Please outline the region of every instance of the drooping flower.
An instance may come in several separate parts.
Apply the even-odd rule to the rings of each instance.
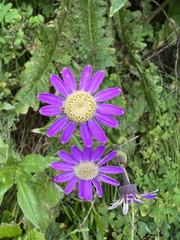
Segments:
[[[156,192],[158,192],[158,190],[153,191],[149,193],[140,194],[135,184],[127,184],[123,186],[122,186],[119,188],[120,192],[120,199],[114,203],[112,203],[110,207],[107,209],[114,209],[118,207],[119,205],[123,204],[123,213],[124,215],[127,214],[129,208],[129,204],[133,201],[138,204],[145,203],[139,199],[142,199],[140,198],[153,199],[157,197]]]
[[[121,108],[112,104],[104,103],[104,102],[113,98],[120,94],[121,90],[116,87],[106,89],[99,92],[93,95],[97,90],[101,84],[103,80],[104,76],[104,72],[101,70],[97,71],[91,79],[92,71],[92,67],[89,65],[84,68],[84,69],[80,79],[78,90],[76,81],[70,69],[66,68],[62,69],[62,74],[63,80],[54,74],[50,75],[50,80],[52,84],[56,90],[61,96],[53,94],[47,93],[41,93],[38,95],[38,99],[50,105],[40,108],[40,114],[47,116],[58,116],[58,118],[49,128],[46,133],[48,137],[52,137],[61,131],[63,131],[61,137],[61,143],[65,143],[69,141],[73,134],[78,124],[80,124],[80,131],[81,137],[86,147],[91,147],[93,143],[93,137],[101,143],[105,143],[107,139],[105,133],[101,127],[98,122],[106,126],[114,128],[118,126],[118,121],[111,116],[115,116],[122,115],[125,111]]]
[[[82,152],[76,145],[71,148],[72,155],[62,150],[58,152],[58,156],[64,161],[62,162],[54,162],[50,164],[53,169],[59,170],[64,172],[54,178],[54,182],[68,182],[64,190],[65,194],[70,194],[75,188],[78,184],[78,195],[80,199],[86,199],[87,201],[91,201],[93,197],[93,184],[95,188],[99,197],[102,197],[103,193],[100,181],[110,184],[114,186],[118,186],[121,184],[116,180],[104,174],[117,174],[123,172],[124,168],[113,166],[102,166],[116,156],[117,151],[113,151],[103,158],[101,158],[105,150],[105,146],[98,146],[93,152],[92,148],[84,147]]]

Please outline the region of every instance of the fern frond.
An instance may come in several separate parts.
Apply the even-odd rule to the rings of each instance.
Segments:
[[[86,64],[91,64],[95,70],[104,69],[107,67],[114,66],[114,55],[113,57],[114,50],[111,46],[112,40],[108,35],[108,30],[106,27],[107,25],[105,16],[106,10],[105,1],[91,0],[84,0],[80,1],[76,0],[74,5],[75,9],[76,21],[74,24],[76,29],[78,28],[78,40],[77,45],[79,54],[82,60]]]

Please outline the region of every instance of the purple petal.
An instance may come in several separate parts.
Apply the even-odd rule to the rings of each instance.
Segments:
[[[86,180],[85,182],[84,180],[84,193],[85,197],[88,202],[91,201],[92,201],[93,196],[92,185],[91,181],[90,180]]]
[[[61,143],[63,143],[63,144],[69,141],[69,140],[72,136],[76,128],[76,123],[71,121],[66,125],[66,126],[62,134],[61,139]]]
[[[82,75],[81,74],[80,85],[80,90],[81,90],[85,91],[89,85],[90,84],[90,80],[92,73],[92,67],[89,65],[87,65],[84,69]]]
[[[76,160],[78,162],[83,161],[82,154],[82,153],[78,147],[77,146],[73,146],[71,149],[72,154]]]
[[[113,88],[109,88],[101,91],[97,93],[94,97],[95,101],[98,102],[103,102],[111,99],[115,97],[120,94],[121,90],[121,89],[115,87]]]
[[[38,99],[43,102],[49,104],[55,105],[58,104],[59,106],[62,105],[65,100],[65,99],[61,97],[54,94],[46,93],[41,93],[38,95]]]
[[[98,194],[98,198],[99,196],[101,198],[103,194],[102,188],[100,183],[99,182],[96,178],[92,179],[91,181],[94,185]]]
[[[76,165],[77,163],[77,162],[73,157],[73,156],[66,152],[61,150],[62,151],[58,151],[58,154],[59,158],[60,158],[65,162],[69,164]]]
[[[120,184],[118,181],[108,176],[104,175],[100,173],[100,174],[97,175],[98,180],[99,180],[108,184],[110,184],[114,186],[119,186]]]
[[[93,143],[92,139],[92,135],[87,123],[88,122],[82,122],[80,125],[80,131],[81,137],[83,142],[86,147],[91,147]]]
[[[77,90],[76,82],[74,77],[71,71],[69,71],[71,70],[67,68],[63,68],[62,73],[63,79],[66,85],[70,88],[71,92],[73,92]]]
[[[111,115],[122,115],[124,114],[124,110],[121,108],[115,105],[110,104],[100,103],[101,104],[97,104],[96,111],[100,113]]]
[[[66,85],[59,77],[54,74],[53,74],[51,75],[50,76],[50,80],[55,89],[63,96],[65,97],[69,96],[71,92],[70,91],[67,87]]]
[[[114,151],[110,153],[105,157],[98,163],[98,166],[101,166],[109,161],[115,157],[117,153],[116,149],[115,151]]]
[[[102,143],[105,143],[107,140],[107,138],[103,130],[100,126],[95,120],[92,119],[88,121],[88,125],[90,130],[92,134],[96,139],[97,140]]]
[[[127,198],[130,199],[134,199],[136,197],[132,194],[128,194]]]
[[[142,194],[141,196],[142,198],[153,199],[157,197],[157,194],[155,193],[145,193],[147,194]]]
[[[57,182],[65,182],[71,179],[75,176],[73,172],[66,172],[68,173],[64,173],[59,175],[54,178],[54,181]]]
[[[78,187],[78,195],[80,199],[84,199],[85,198],[84,189],[84,180],[80,180],[79,178]]]
[[[105,146],[99,146],[92,152],[91,157],[91,161],[96,162],[101,158],[104,153],[105,149]]]
[[[70,179],[65,188],[64,192],[65,194],[69,194],[75,189],[77,181],[78,181],[78,178],[76,177],[72,177],[74,178]]]
[[[52,164],[51,162],[51,166],[50,164],[51,168],[53,168],[57,170],[66,171],[64,172],[73,171],[74,167],[71,165],[66,163],[58,162],[53,162]]]
[[[82,156],[84,161],[88,160],[89,162],[90,158],[92,152],[92,148],[90,147],[91,148],[85,147],[83,151],[83,155]]]
[[[106,174],[116,174],[124,172],[124,168],[113,166],[103,166],[102,168],[102,165],[99,169],[99,172]]]
[[[69,117],[63,116],[62,117],[58,119],[51,125],[46,133],[46,134],[48,137],[52,137],[58,133],[64,128],[68,121],[69,119],[67,118]]]
[[[41,108],[40,107],[39,113],[44,116],[56,116],[63,113],[63,112],[60,111],[60,106],[56,106],[48,105],[49,106],[45,106]]]
[[[95,116],[95,117],[98,121],[106,126],[116,128],[118,125],[118,121],[109,115],[107,115],[96,112],[94,116]]]
[[[87,89],[87,93],[88,91],[91,95],[92,94],[98,89],[102,82],[104,78],[105,73],[101,70],[99,70],[99,71],[95,73],[90,82],[90,84],[88,88]]]

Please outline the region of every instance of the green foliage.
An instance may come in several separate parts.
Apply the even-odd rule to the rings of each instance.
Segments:
[[[104,0],[61,1],[39,0],[16,1],[4,0],[0,4],[0,111],[0,238],[25,240],[32,239],[76,239],[130,239],[133,233],[134,239],[179,239],[180,218],[179,214],[180,196],[179,183],[180,130],[179,119],[179,87],[178,83],[179,75],[179,4],[175,1],[171,1],[159,12],[155,9],[160,7],[150,1],[138,1],[114,0],[110,3]],[[119,149],[119,157],[124,157],[131,182],[137,185],[141,193],[159,189],[158,198],[140,205],[131,205],[127,215],[123,216],[121,206],[114,210],[108,210],[109,203],[119,198],[118,188],[107,186],[103,186],[104,197],[100,200],[96,195],[91,203],[87,203],[77,198],[77,191],[73,192],[68,196],[63,194],[64,185],[55,184],[52,180],[55,173],[49,167],[51,162],[58,161],[57,151],[61,149],[68,151],[73,144],[79,144],[80,137],[78,132],[67,145],[59,145],[59,138],[49,139],[44,136],[47,129],[54,119],[43,118],[38,115],[39,103],[37,96],[40,92],[53,92],[48,77],[53,73],[60,75],[63,67],[68,67],[73,71],[78,83],[83,67],[91,63],[94,72],[100,69],[105,70],[106,76],[102,85],[102,89],[118,86],[122,89],[122,94],[110,102],[125,109],[125,114],[119,120],[120,124],[117,129],[104,128],[108,137],[108,151],[115,147]]]
[[[17,237],[21,235],[22,231],[19,225],[15,224],[12,224],[2,223],[0,227],[0,239],[5,238],[10,238]]]
[[[127,1],[128,0],[112,0],[112,4],[110,8],[110,17],[111,17],[119,10],[124,6]]]

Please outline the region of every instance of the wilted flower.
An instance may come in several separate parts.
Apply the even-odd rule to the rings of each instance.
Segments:
[[[124,215],[127,214],[129,207],[130,202],[133,201],[138,204],[143,203],[145,203],[139,199],[142,199],[140,198],[153,199],[157,197],[156,193],[158,190],[153,191],[149,193],[140,194],[137,189],[136,185],[134,184],[127,184],[119,188],[120,192],[120,199],[114,203],[112,203],[110,207],[107,209],[114,209],[118,207],[119,205],[123,204],[123,213]]]
[[[48,137],[52,137],[58,133],[63,130],[61,138],[61,142],[64,143],[68,142],[75,130],[77,125],[80,124],[80,131],[81,137],[86,147],[91,147],[93,143],[92,137],[93,137],[102,143],[106,142],[107,138],[102,128],[98,123],[99,122],[104,125],[110,127],[114,127],[114,128],[118,126],[118,121],[111,116],[123,115],[124,111],[123,109],[117,106],[110,104],[104,103],[104,102],[113,98],[120,94],[121,90],[116,87],[106,89],[101,91],[97,93],[93,96],[92,94],[94,94],[102,83],[104,76],[104,72],[101,70],[97,71],[91,79],[92,71],[92,67],[89,65],[84,68],[84,69],[80,79],[79,86],[77,91],[77,85],[74,77],[70,69],[66,68],[62,69],[62,74],[63,80],[54,74],[50,75],[50,80],[56,91],[60,93],[62,96],[57,95],[48,93],[41,93],[38,95],[38,99],[50,105],[40,108],[40,114],[47,116],[58,116],[59,118],[51,125],[46,133]]]
[[[66,186],[64,190],[65,194],[70,194],[75,188],[78,183],[78,195],[80,199],[86,199],[87,201],[91,201],[93,197],[93,189],[92,185],[94,185],[100,198],[103,194],[102,189],[100,182],[101,181],[115,186],[119,186],[121,184],[116,180],[104,174],[116,174],[124,172],[124,168],[113,166],[102,166],[116,156],[117,151],[113,151],[103,158],[101,158],[105,150],[105,146],[98,146],[93,152],[92,148],[85,147],[82,152],[76,145],[71,148],[72,155],[62,150],[58,152],[58,156],[64,161],[62,162],[53,162],[51,165],[52,168],[65,172],[55,177],[54,180],[56,182],[64,182],[69,181]]]

